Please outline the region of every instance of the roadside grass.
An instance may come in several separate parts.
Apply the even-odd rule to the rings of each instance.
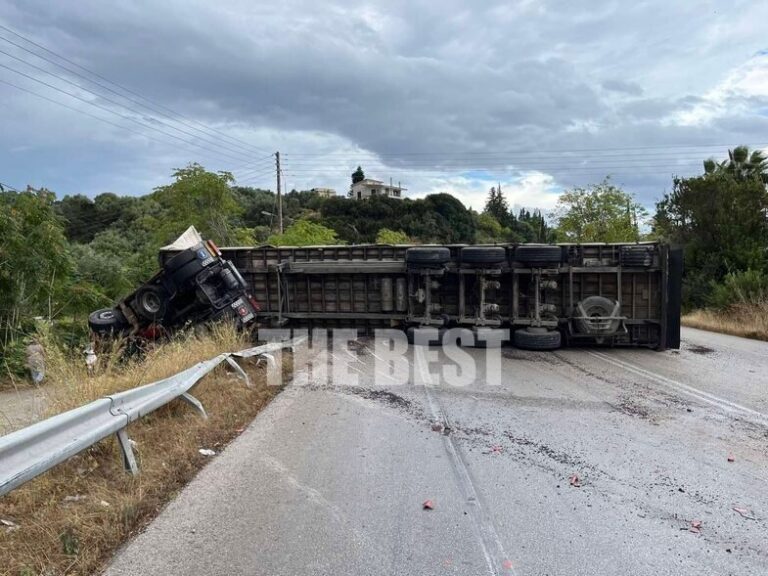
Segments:
[[[724,310],[699,310],[686,314],[682,318],[682,325],[690,327],[754,339],[768,341],[768,301],[758,303],[742,303],[734,304]]]
[[[266,384],[266,368],[250,361],[241,363],[251,377],[253,388],[249,388],[223,365],[208,375],[191,391],[203,404],[208,414],[206,421],[182,401],[176,401],[128,426],[128,434],[134,442],[141,474],[134,477],[124,471],[120,451],[114,438],[105,440],[0,499],[0,519],[12,522],[14,526],[0,525],[0,572],[3,576],[60,575],[84,575],[97,573],[120,545],[143,528],[211,458],[199,454],[200,447],[220,452],[281,389]],[[209,359],[224,351],[234,351],[254,346],[245,337],[226,327],[217,327],[204,337],[185,335],[150,351],[140,360],[120,363],[117,348],[100,354],[101,366],[96,376],[88,376],[83,362],[73,362],[60,347],[49,342],[46,346],[50,395],[49,413],[54,414],[83,404],[108,394],[167,377],[200,361]],[[291,364],[286,353],[283,365],[284,382]]]

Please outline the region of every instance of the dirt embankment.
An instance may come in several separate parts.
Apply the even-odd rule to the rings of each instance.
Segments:
[[[759,340],[768,341],[768,303],[760,304],[743,304],[735,305],[726,310],[698,310],[682,316],[682,324],[685,326]]]

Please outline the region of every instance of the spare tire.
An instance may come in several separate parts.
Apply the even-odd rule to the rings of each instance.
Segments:
[[[654,250],[652,246],[646,245],[635,245],[631,246],[621,246],[620,259],[622,265],[630,267],[650,267],[653,263],[653,258]]]
[[[460,260],[462,263],[479,265],[490,264],[500,264],[506,262],[507,256],[505,248],[500,246],[469,246],[461,249],[460,254]]]
[[[440,267],[447,263],[451,260],[450,250],[445,247],[413,247],[407,249],[405,256],[406,262],[409,267],[423,268]]]
[[[522,245],[516,247],[514,254],[514,259],[519,262],[534,265],[544,265],[559,264],[564,261],[562,247],[553,245]]]
[[[621,320],[617,318],[609,320],[599,318],[611,317],[615,314],[620,313],[620,307],[617,302],[602,296],[590,296],[579,302],[576,307],[575,313],[577,317],[574,323],[576,327],[577,332],[584,334],[603,335],[613,334],[618,330],[621,324]]]
[[[128,322],[122,313],[117,308],[105,308],[93,312],[89,315],[88,322],[90,327],[93,332],[103,334],[121,331],[128,326]]]
[[[515,346],[522,349],[531,350],[555,350],[559,348],[561,344],[561,333],[556,330],[548,330],[545,328],[529,327],[529,328],[515,330],[513,338]]]

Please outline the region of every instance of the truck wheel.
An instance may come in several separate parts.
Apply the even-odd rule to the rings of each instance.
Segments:
[[[164,317],[166,312],[168,295],[164,290],[156,286],[144,286],[138,290],[133,302],[133,306],[138,314],[149,320],[155,320]]]
[[[642,245],[637,245],[633,246],[622,246],[620,254],[620,260],[622,265],[630,267],[650,267],[653,263],[653,247]]]
[[[575,323],[577,332],[584,334],[610,334],[614,333],[619,329],[620,323],[620,319],[610,320],[604,320],[592,319],[599,317],[609,317],[619,313],[616,302],[605,297],[599,296],[590,296],[581,301],[577,304],[575,313],[579,316],[587,319],[576,319]]]
[[[537,266],[539,265],[544,266],[554,264],[559,264],[563,262],[563,252],[561,247],[552,245],[522,245],[515,248],[514,255],[514,259],[519,262]]]
[[[460,260],[462,263],[479,265],[488,264],[498,265],[505,262],[507,258],[506,249],[500,246],[471,246],[460,249]]]
[[[406,262],[410,267],[421,268],[429,268],[433,267],[438,268],[449,262],[451,258],[449,249],[444,247],[413,247],[407,249],[405,256]]]
[[[120,331],[127,327],[128,323],[124,316],[119,310],[112,308],[107,308],[94,311],[89,316],[88,320],[91,330],[96,333],[108,333]]]
[[[528,328],[515,330],[514,335],[514,344],[519,348],[529,350],[537,350],[541,351],[548,350],[557,350],[561,345],[561,332],[554,330],[547,330],[546,328],[530,327]]]

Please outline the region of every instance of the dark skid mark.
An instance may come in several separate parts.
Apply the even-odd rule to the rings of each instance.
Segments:
[[[715,350],[706,346],[701,345],[697,345],[693,344],[695,345],[690,345],[686,346],[686,349],[694,354],[707,356],[716,352]]]

